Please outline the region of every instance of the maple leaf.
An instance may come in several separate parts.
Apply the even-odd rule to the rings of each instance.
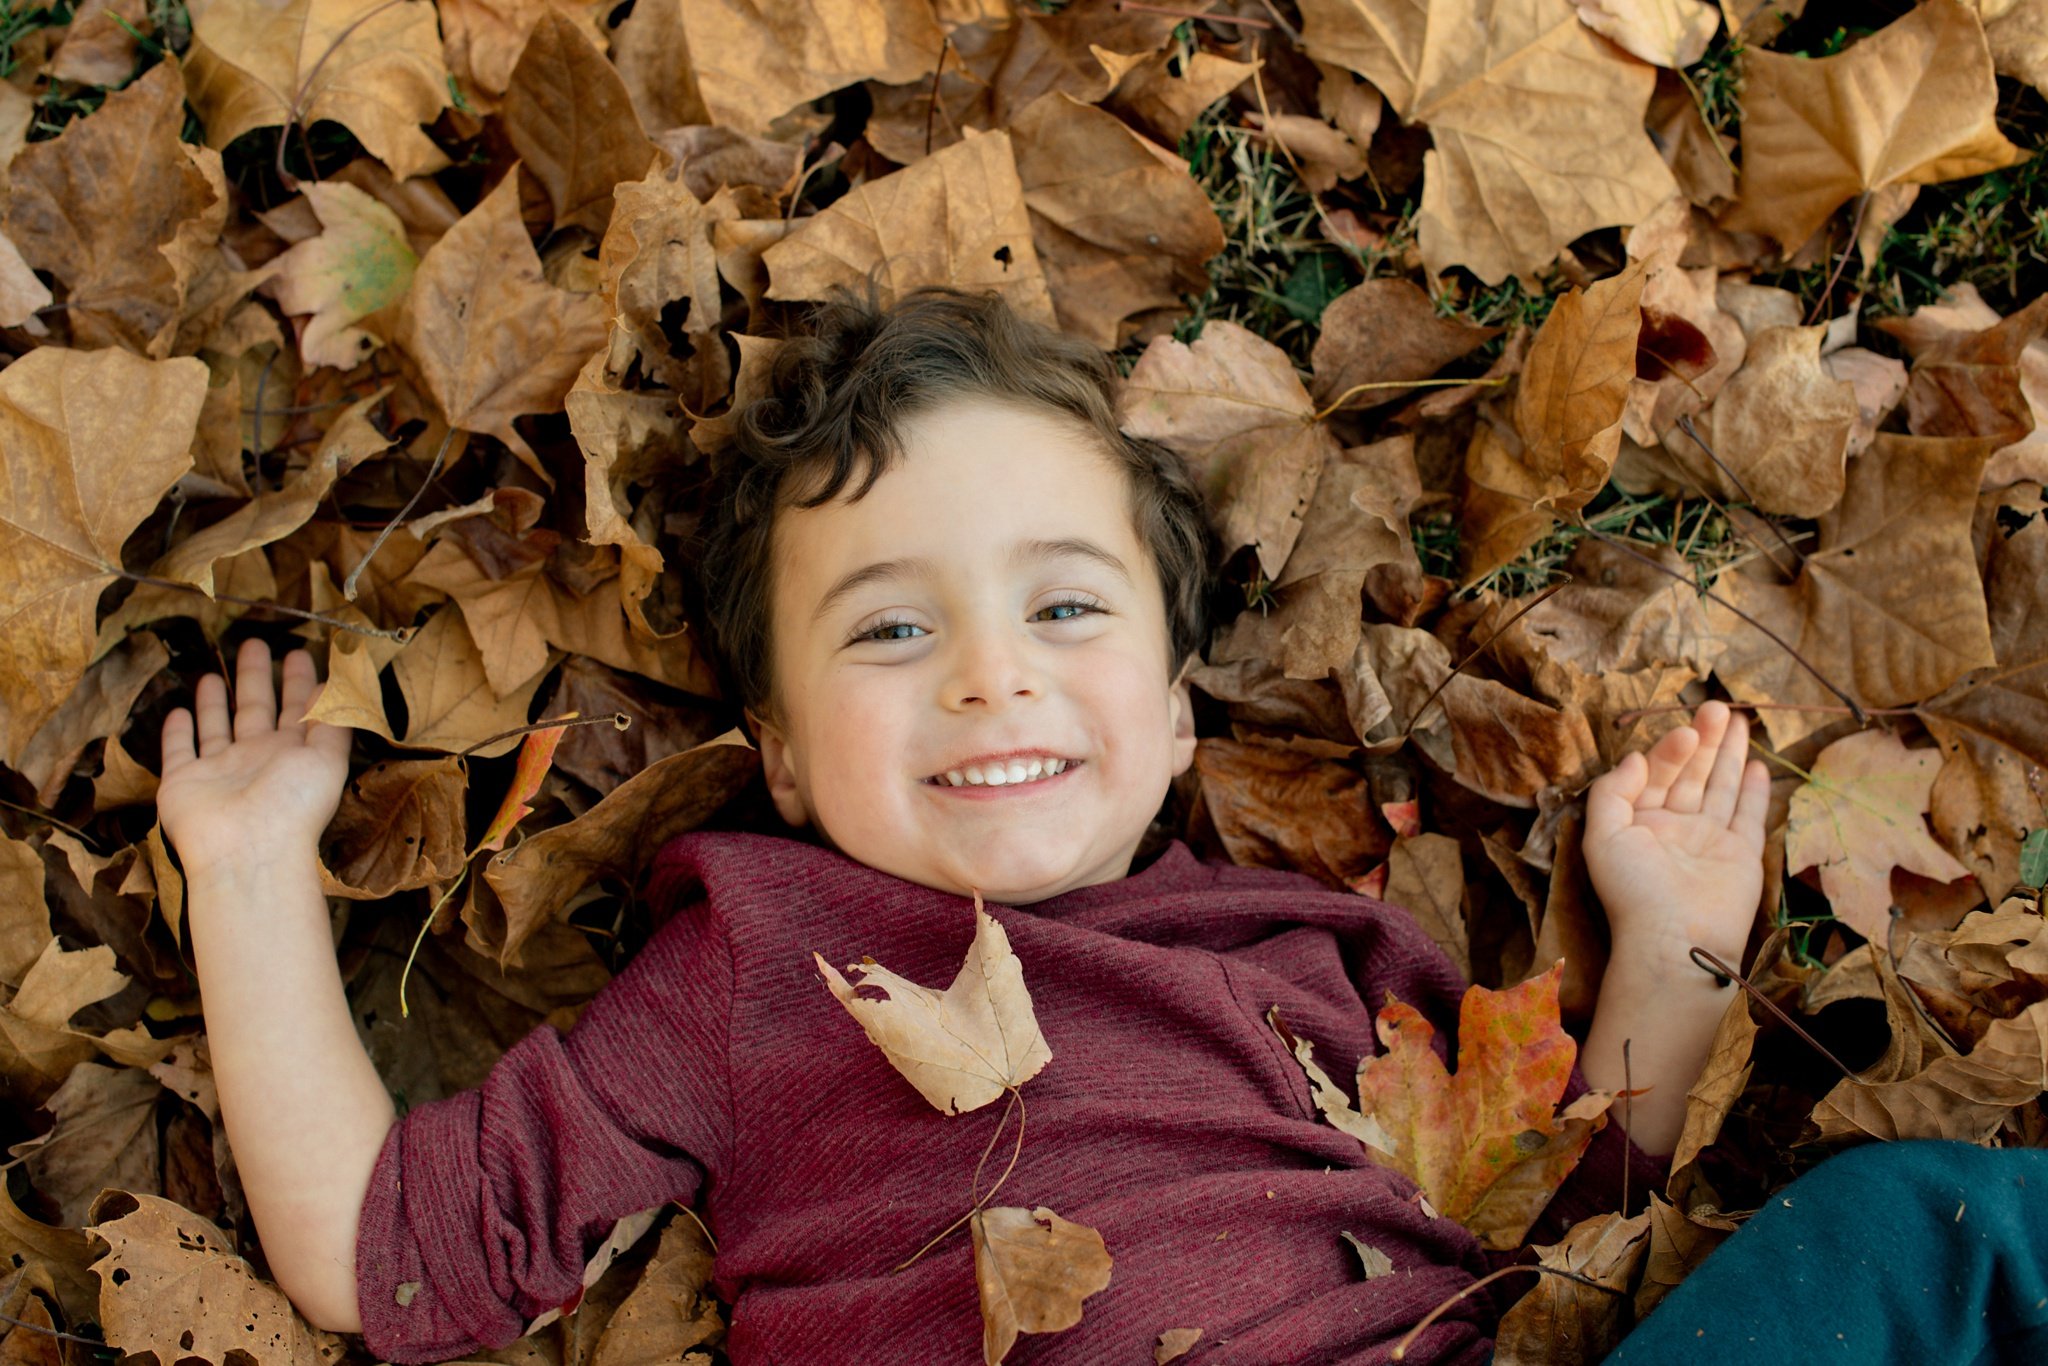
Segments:
[[[93,651],[96,600],[122,569],[121,545],[190,465],[189,447],[207,384],[206,366],[192,357],[152,363],[117,349],[83,352],[43,346],[0,370],[0,470],[13,494],[0,507],[0,695],[0,761],[14,765],[22,747],[76,685]]]
[[[303,187],[306,199],[325,231],[296,244],[275,260],[267,287],[287,314],[311,315],[299,338],[300,355],[307,365],[349,369],[362,361],[380,342],[372,330],[356,325],[405,297],[418,261],[399,218],[389,207],[354,186],[341,182],[314,182]]]
[[[218,151],[252,129],[330,119],[345,126],[399,179],[435,172],[449,163],[420,128],[450,102],[433,5],[400,0],[290,0],[274,5],[261,0],[194,0],[190,5],[193,35],[186,73],[187,95],[206,129],[208,145]]]
[[[466,768],[462,760],[452,755],[437,759],[381,761],[352,779],[322,840],[328,851],[322,867],[332,875],[322,880],[326,895],[376,901],[398,892],[442,883],[460,872],[464,863]]]
[[[1431,1045],[1435,1029],[1419,1011],[1391,997],[1375,1018],[1376,1033],[1387,1052],[1359,1062],[1357,1126],[1379,1136],[1362,1140],[1369,1157],[1413,1180],[1441,1213],[1465,1225],[1492,1249],[1516,1247],[1604,1123],[1611,1096],[1591,1091],[1553,1115],[1569,1082],[1577,1046],[1559,1024],[1558,997],[1562,963],[1505,991],[1469,987],[1459,1009],[1457,1072],[1448,1074]]]
[[[1873,730],[1850,735],[1827,746],[1814,761],[1808,781],[1791,797],[1786,840],[1787,871],[1795,873],[1818,865],[1823,889],[1837,918],[1870,940],[1885,942],[1890,922],[1889,872],[1896,866],[1945,882],[1968,875],[1969,870],[1935,842],[1925,821],[1930,791],[1942,759],[1938,750],[1908,750],[1893,731]]]
[[[557,412],[580,367],[605,336],[602,305],[594,296],[560,290],[542,278],[540,263],[519,215],[516,165],[482,201],[439,240],[420,262],[401,310],[393,340],[417,368],[427,389],[452,425],[498,437],[552,487],[552,478],[511,423],[518,414]]]
[[[1983,592],[1971,545],[1970,526],[1978,478],[1989,443],[1979,439],[1916,438],[1885,433],[1849,464],[1842,502],[1819,519],[1819,542],[1791,584],[1773,584],[1726,570],[1714,580],[1719,597],[1776,633],[1774,641],[1718,602],[1706,609],[1715,634],[1726,642],[1715,672],[1736,700],[1818,707],[1840,706],[1840,699],[1792,656],[1788,647],[1865,706],[1891,706],[1925,701],[1974,668],[1994,664]],[[1772,709],[1758,716],[1779,750],[1796,743],[1824,723],[1824,712]]]
[[[1381,90],[1406,122],[1427,125],[1435,145],[1426,157],[1418,227],[1420,254],[1432,275],[1461,264],[1490,285],[1510,275],[1533,276],[1573,239],[1600,226],[1634,223],[1676,190],[1675,181],[1641,126],[1655,84],[1654,71],[1587,30],[1570,0],[1458,0],[1418,7],[1405,0],[1302,0],[1303,46],[1312,56],[1359,73]]]
[[[1008,132],[976,135],[899,171],[860,184],[761,254],[770,279],[767,298],[789,300],[822,299],[834,285],[863,286],[873,270],[885,305],[917,286],[932,284],[996,291],[1022,316],[1052,325],[1055,318]]]
[[[816,952],[813,958],[828,987],[900,1073],[941,1113],[960,1114],[982,1107],[1036,1075],[1053,1056],[1036,1020],[1020,964],[1000,923],[983,910],[978,890],[975,894],[975,933],[965,961],[953,982],[942,992],[914,984],[867,958],[847,969],[859,978],[851,983]]]
[[[985,1327],[983,1345],[985,1366],[998,1366],[1022,1332],[1042,1333],[1063,1330],[1081,1321],[1081,1301],[1108,1286],[1113,1261],[1096,1229],[1066,1220],[1045,1206],[1028,1209],[1017,1207],[991,1207],[976,1212],[970,1221],[977,1281]]]
[[[155,1194],[113,1189],[95,1203],[88,1232],[106,1243],[109,1252],[92,1266],[101,1279],[101,1322],[108,1342],[128,1352],[156,1352],[160,1358],[185,1357],[224,1366],[231,1356],[247,1356],[259,1366],[327,1366],[343,1357],[341,1340],[300,1320],[281,1288],[258,1277],[248,1262],[232,1253],[230,1241],[211,1221]]]
[[[1982,24],[1957,0],[1929,0],[1901,18],[1835,56],[1816,58],[1749,47],[1744,50],[1741,141],[1744,167],[1740,197],[1720,224],[1729,230],[1767,233],[1792,253],[1842,204],[1859,194],[1905,183],[1928,184],[2014,165],[2026,155],[1997,131],[1997,89]]]
[[[1315,419],[1316,407],[1284,352],[1236,323],[1212,319],[1192,346],[1165,336],[1153,338],[1122,388],[1120,415],[1125,431],[1162,442],[1188,459],[1204,491],[1204,506],[1218,531],[1226,557],[1241,546],[1256,546],[1260,566],[1269,578],[1278,578],[1299,536],[1304,513],[1325,465],[1339,449],[1335,437]]]

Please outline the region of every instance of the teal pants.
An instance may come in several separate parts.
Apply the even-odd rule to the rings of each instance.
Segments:
[[[1834,1156],[1789,1185],[1715,1251],[1605,1359],[1611,1363],[1675,1366],[1773,1363],[2048,1363],[2048,1150],[1989,1149],[1940,1140],[1865,1144]]]

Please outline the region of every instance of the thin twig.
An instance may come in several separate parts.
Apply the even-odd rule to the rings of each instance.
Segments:
[[[1763,1004],[1783,1023],[1837,1068],[1847,1080],[1855,1084],[1860,1080],[1830,1051],[1773,1002],[1738,971],[1714,954],[1694,945],[1688,954],[1695,964],[1719,978],[1738,984],[1755,1000]]]
[[[264,393],[271,370],[282,353],[281,347],[273,351],[259,374],[254,396],[249,450],[253,460],[256,479],[252,489],[259,493],[262,489],[262,458],[265,453],[262,430]]]
[[[1896,932],[1903,919],[1903,909],[1895,903],[1890,906],[1885,948],[1893,976],[1899,980],[1900,988],[1921,1020],[1925,1024],[1959,1054],[1965,1051],[1950,1033],[1931,1017],[1920,1000],[1917,992],[1900,974],[1900,961],[1894,946]]]
[[[429,470],[416,491],[399,512],[379,533],[371,545],[345,579],[342,588],[344,599],[352,603],[356,598],[360,576],[398,526],[402,524],[428,487],[432,485],[440,472],[446,451],[456,429],[451,423],[438,446]]]
[[[633,718],[627,713],[620,711],[606,716],[547,718],[507,730],[479,741],[454,756],[463,759],[501,740],[533,732],[599,724],[612,724],[617,731],[629,730]]]
[[[62,829],[75,836],[87,845],[88,849],[97,854],[97,850],[92,850],[92,840],[85,832],[38,809],[25,806],[0,798],[0,805],[20,812]]]
[[[1632,1083],[1631,1058],[1632,1038],[1624,1038],[1622,1045],[1624,1072],[1623,1103],[1624,1107],[1623,1128],[1625,1132],[1633,1132],[1632,1119],[1632,1102],[1634,1091]],[[1624,1216],[1629,1208],[1630,1176],[1631,1163],[1624,1158],[1622,1165],[1622,1191],[1620,1209]]]
[[[1573,581],[1572,576],[1566,574],[1557,582],[1547,587],[1479,644],[1467,652],[1431,692],[1411,716],[1402,733],[1403,740],[1411,735],[1429,707],[1452,681],[1496,640],[1523,617]]]
[[[934,123],[938,102],[940,79],[946,59],[950,52],[950,33],[942,35],[942,47],[933,73],[928,102],[924,150],[926,156],[931,155],[934,133]]]
[[[1390,1353],[1392,1361],[1403,1361],[1408,1348],[1416,1337],[1445,1312],[1459,1301],[1507,1275],[1523,1272],[1552,1275],[1613,1295],[1623,1295],[1622,1289],[1605,1285],[1577,1273],[1536,1263],[1528,1263],[1504,1267],[1477,1279],[1441,1302],[1396,1342]]]
[[[1868,724],[1868,714],[1859,704],[1812,665],[1788,642],[1750,615],[1691,578],[1674,570],[1637,550],[1625,541],[1593,528],[1581,519],[1577,524],[1581,530],[1624,551],[1660,572],[1691,585],[1703,596],[1723,607],[1767,636],[1828,690],[1842,700],[1861,726]]]
[[[328,45],[296,89],[278,136],[275,168],[278,179],[287,189],[297,189],[298,180],[287,173],[285,166],[285,151],[288,134],[301,117],[305,100],[326,61],[361,26],[404,0],[384,0],[384,2],[367,11],[348,24]],[[308,173],[316,172],[308,147]]]
[[[319,613],[291,607],[266,599],[257,599],[216,592],[209,601],[241,604],[360,634],[406,642],[412,638],[412,627],[388,629],[354,623]],[[107,572],[138,583],[206,595],[202,589],[192,584],[102,565]]]
[[[1735,485],[1744,499],[1752,505],[1758,505],[1758,500],[1737,472],[1721,459],[1697,431],[1692,416],[1688,414],[1679,417],[1676,424]],[[1774,519],[1762,517],[1790,553],[1802,571],[1807,563],[1806,557],[1788,537]],[[1701,493],[1712,501],[1711,495],[1702,488]],[[1731,527],[1736,525],[1733,518],[1727,518]],[[1726,509],[1719,509],[1726,518]]]
[[[1826,285],[1802,325],[1812,325],[1827,303],[1846,263],[1850,253],[1856,249],[1857,239],[1866,209],[1871,197],[1871,192],[1866,190],[1858,199],[1856,209],[1850,225],[1847,240]]]
[[[1340,409],[1344,402],[1354,395],[1364,391],[1388,389],[1406,389],[1418,387],[1470,385],[1477,387],[1495,387],[1507,385],[1513,377],[1503,376],[1491,378],[1482,377],[1470,378],[1442,377],[1411,380],[1367,382],[1354,385],[1347,389],[1328,405],[1313,415],[1312,421],[1321,421]]]

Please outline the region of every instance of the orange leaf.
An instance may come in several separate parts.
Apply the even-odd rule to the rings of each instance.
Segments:
[[[1560,963],[1545,973],[1504,991],[1470,987],[1460,1007],[1458,1071],[1449,1075],[1430,1045],[1435,1030],[1416,1009],[1391,998],[1376,1020],[1376,1031],[1388,1052],[1359,1064],[1359,1110],[1380,1123],[1393,1145],[1391,1153],[1368,1147],[1374,1159],[1414,1179],[1441,1213],[1466,1225],[1491,1249],[1516,1247],[1604,1122],[1609,1095],[1591,1092],[1554,1116],[1553,1108],[1568,1084],[1577,1046],[1559,1025]]]
[[[502,849],[504,841],[516,824],[534,809],[527,803],[538,791],[551,765],[554,753],[568,727],[556,726],[529,733],[523,743],[512,783],[476,851]],[[574,718],[579,714],[574,710],[564,713],[563,720]]]

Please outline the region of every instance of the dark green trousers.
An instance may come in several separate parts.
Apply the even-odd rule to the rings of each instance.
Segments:
[[[1775,1363],[2048,1363],[2048,1150],[1991,1150],[1943,1140],[1869,1143],[1833,1156],[1772,1197],[1766,1206],[1714,1252],[1605,1359],[1610,1362],[1661,1366]]]

